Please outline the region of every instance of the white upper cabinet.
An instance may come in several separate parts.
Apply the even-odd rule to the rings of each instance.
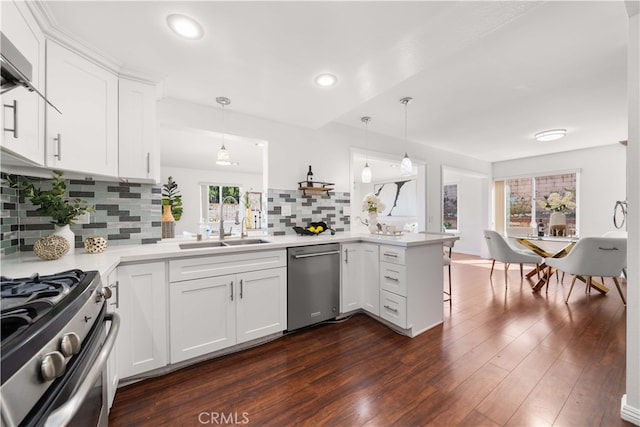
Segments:
[[[156,122],[156,111],[155,86],[148,84],[123,78],[119,79],[119,176],[124,179],[145,180],[156,182],[160,182],[160,164]]]
[[[44,165],[44,102],[36,93],[30,92],[25,87],[16,87],[2,95],[2,130],[3,128],[1,143],[3,149],[31,163],[39,165]],[[44,74],[45,44],[43,35],[24,2],[2,1],[1,26],[2,32],[9,40],[32,65],[32,74],[31,83],[43,94],[45,81]]]
[[[105,176],[118,176],[118,79],[116,75],[53,41],[47,40],[47,98],[62,111],[62,115],[52,111],[47,115],[46,138],[46,165],[52,168]]]

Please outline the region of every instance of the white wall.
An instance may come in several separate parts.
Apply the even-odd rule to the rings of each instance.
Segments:
[[[162,183],[167,183],[167,178],[171,175],[177,184],[183,201],[183,214],[180,220],[176,222],[176,236],[180,236],[185,231],[193,233],[198,233],[200,218],[201,207],[200,202],[200,183],[216,183],[242,186],[243,191],[249,190],[258,192],[262,191],[262,174],[246,174],[231,172],[213,172],[209,170],[180,168],[168,166],[161,166]]]
[[[493,168],[493,178],[497,180],[513,177],[546,174],[554,174],[560,172],[580,169],[578,194],[579,200],[578,220],[580,236],[600,236],[606,232],[614,229],[612,217],[616,200],[626,200],[626,148],[618,143],[606,146],[562,153],[494,163]]]
[[[467,174],[462,171],[455,171],[450,168],[445,167],[443,171],[443,184],[458,184],[458,234],[460,238],[455,244],[453,252],[482,256],[484,247],[483,230],[487,228],[488,220],[487,210],[485,207],[489,199],[489,178],[480,176]]]
[[[627,0],[626,5],[629,21],[628,70],[628,148],[627,171],[628,229],[628,253],[627,320],[627,335],[626,392],[622,402],[622,416],[640,426],[640,285],[640,267],[637,261],[640,257],[640,3]]]

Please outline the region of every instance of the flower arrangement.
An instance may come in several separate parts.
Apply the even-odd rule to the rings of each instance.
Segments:
[[[364,212],[373,213],[382,213],[386,207],[379,197],[372,193],[368,193],[363,200],[362,209]]]
[[[563,212],[575,209],[576,205],[573,199],[573,192],[565,192],[564,196],[561,197],[559,193],[553,192],[548,196],[544,196],[544,200],[538,200],[538,205],[542,208],[548,211],[555,212]]]

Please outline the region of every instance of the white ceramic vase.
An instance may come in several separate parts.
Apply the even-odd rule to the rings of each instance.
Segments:
[[[69,250],[66,255],[74,253],[75,243],[75,236],[74,232],[70,229],[70,225],[66,225],[62,226],[55,225],[55,230],[53,235],[57,235],[63,237],[69,244]]]
[[[378,230],[378,222],[377,218],[378,216],[377,212],[370,212],[369,215],[368,224],[368,228],[370,232],[370,233],[375,234]]]
[[[562,225],[566,225],[566,216],[564,213],[560,212],[553,212],[550,214],[549,221],[549,225],[552,226]]]

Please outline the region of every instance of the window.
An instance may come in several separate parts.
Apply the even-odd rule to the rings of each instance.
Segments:
[[[240,188],[237,186],[229,186],[214,184],[205,184],[201,186],[202,191],[203,209],[203,218],[205,218],[205,222],[218,222],[222,214],[222,218],[226,221],[230,220],[238,222],[240,210]],[[221,213],[221,201],[224,200],[224,202]],[[232,197],[233,199],[226,197]]]
[[[566,216],[568,234],[577,234],[576,217],[578,207],[574,205],[576,201],[577,189],[577,173],[568,173],[567,174],[549,175],[505,180],[506,212],[506,229],[523,229],[535,227],[536,222],[542,219],[544,224],[548,224],[551,211],[546,206],[545,200],[554,193],[560,198],[566,197],[571,203],[569,208],[563,210]]]
[[[446,230],[458,230],[458,184],[449,184],[443,186],[443,228]]]

